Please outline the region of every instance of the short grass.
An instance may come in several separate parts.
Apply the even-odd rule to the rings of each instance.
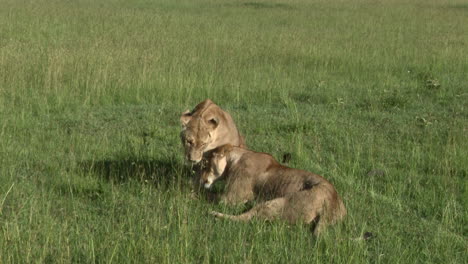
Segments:
[[[396,263],[464,263],[468,258],[467,206],[468,202],[468,26],[468,6],[464,0],[391,0],[385,1],[363,0],[76,0],[0,0],[0,263]],[[215,220],[207,214],[212,209],[238,214],[243,208],[222,207],[191,196],[190,172],[184,164],[179,136],[179,114],[209,97],[232,114],[251,149],[271,153],[279,159],[285,153],[292,153],[291,166],[317,172],[332,181],[345,201],[349,214],[343,223],[332,228],[322,237],[314,239],[307,226],[289,226],[281,222],[235,223]],[[355,241],[366,231],[375,236],[369,241]]]

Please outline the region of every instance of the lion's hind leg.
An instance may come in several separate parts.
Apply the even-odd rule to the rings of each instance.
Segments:
[[[246,222],[250,220],[254,215],[252,211],[252,210],[240,215],[233,215],[225,214],[218,212],[214,211],[210,212],[210,214],[218,218],[225,219],[229,219],[229,220]]]
[[[217,212],[211,212],[212,215],[218,218],[228,219],[235,221],[242,221],[246,222],[251,220],[254,217],[265,220],[272,220],[276,218],[280,217],[284,209],[284,206],[287,200],[283,198],[278,198],[265,202],[263,202],[255,206],[251,209],[245,213],[238,215],[230,215]]]
[[[297,192],[291,194],[286,197],[287,201],[287,206],[285,206],[282,216],[283,219],[292,224],[298,223],[302,223],[309,224],[311,228],[315,235],[320,234],[326,226],[325,219],[323,219],[322,212],[323,214],[324,198],[320,196],[322,195],[322,190],[316,187],[314,188]]]

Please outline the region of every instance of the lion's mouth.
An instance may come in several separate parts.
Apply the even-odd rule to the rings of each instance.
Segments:
[[[195,159],[189,156],[188,155],[187,160],[193,164],[197,164],[201,162],[202,158],[199,158]]]

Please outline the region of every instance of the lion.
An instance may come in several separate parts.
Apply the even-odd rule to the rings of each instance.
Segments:
[[[209,188],[218,180],[222,178],[226,179],[226,188],[221,197],[221,202],[232,204],[246,203],[255,199],[262,201],[247,212],[239,215],[229,215],[217,212],[211,212],[215,217],[241,221],[248,221],[255,217],[266,220],[282,219],[292,224],[300,222],[308,224],[313,224],[314,234],[319,235],[325,227],[342,219],[346,214],[346,209],[334,186],[322,176],[309,172],[284,166],[280,164],[269,154],[252,151],[230,145],[224,145],[214,150],[209,161],[209,165],[204,169],[200,182],[205,188]]]
[[[185,151],[186,159],[193,163],[198,163],[202,160],[205,153],[218,147],[227,144],[235,146],[245,147],[244,139],[240,134],[230,114],[223,110],[209,99],[207,99],[200,103],[191,111],[186,111],[181,115],[180,119],[182,126],[182,130],[180,134]]]

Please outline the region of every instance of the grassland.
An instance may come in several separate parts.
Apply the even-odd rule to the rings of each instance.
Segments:
[[[90,1],[0,0],[0,263],[380,263],[464,263],[468,258],[467,206],[468,202],[468,27],[468,6],[465,1],[282,0],[110,0]],[[329,230],[322,238],[314,239],[307,226],[289,226],[281,222],[241,224],[215,220],[207,214],[214,209],[235,214],[244,208],[227,208],[191,198],[190,172],[184,164],[179,138],[179,114],[209,97],[232,114],[251,149],[271,153],[279,159],[285,153],[292,153],[291,166],[317,172],[332,181],[343,198],[349,212],[345,222]],[[374,238],[367,241],[355,241],[365,232],[373,232]]]

